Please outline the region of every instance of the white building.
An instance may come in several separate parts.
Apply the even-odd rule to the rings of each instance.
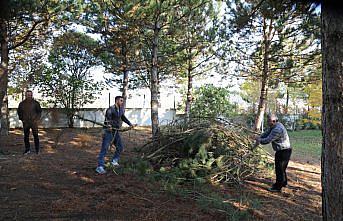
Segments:
[[[147,126],[151,125],[150,90],[148,89],[136,89],[138,90],[129,91],[126,107],[126,116],[133,124],[137,124],[140,126]],[[115,96],[122,95],[117,88],[114,88],[109,90],[103,90],[100,97],[96,99],[94,103],[85,105],[78,114],[84,118],[101,123],[104,121],[104,114],[109,105],[113,105]],[[161,90],[159,112],[159,120],[161,125],[167,124],[175,119],[177,102],[181,100],[180,94],[177,93],[175,89],[168,88]],[[43,106],[43,111],[42,115],[41,126],[46,128],[67,127],[67,120],[66,116],[61,109],[51,108],[47,108]],[[17,108],[21,98],[15,99],[12,95],[9,98],[10,122],[10,127],[13,128],[22,126],[22,125],[17,116]],[[90,122],[84,121],[77,119],[75,119],[74,127],[87,127],[100,126]],[[44,97],[43,99],[35,89],[34,92],[34,97],[39,101],[44,101]]]

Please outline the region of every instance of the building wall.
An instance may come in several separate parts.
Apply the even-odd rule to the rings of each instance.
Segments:
[[[50,108],[43,108],[40,127],[47,128],[59,128],[68,127],[68,120],[62,109]],[[136,124],[139,126],[151,126],[151,108],[126,108],[125,116],[129,119],[131,123]],[[81,110],[78,114],[79,115],[86,119],[97,122],[102,123],[104,122],[104,115],[107,108],[86,108]],[[159,109],[159,117],[160,125],[164,125],[170,122],[175,119],[176,110],[172,109]],[[9,111],[10,124],[10,128],[21,128],[22,124],[18,117],[16,108],[10,108]],[[75,119],[74,123],[74,127],[102,127],[92,122],[86,121],[79,119]]]

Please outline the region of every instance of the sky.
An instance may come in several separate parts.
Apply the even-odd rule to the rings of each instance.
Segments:
[[[214,71],[210,75],[212,77],[207,77],[203,79],[195,79],[194,86],[196,88],[206,84],[212,84],[219,87],[223,87],[228,89],[232,92],[237,92],[240,90],[239,86],[245,80],[236,78],[230,79],[225,79]],[[150,89],[136,89],[134,90],[129,90],[128,93],[127,108],[150,108]],[[182,101],[182,96],[177,88],[164,87],[161,85],[160,90],[161,95],[160,98],[161,108],[166,109],[175,108],[173,107]],[[115,96],[120,95],[119,87],[115,87],[109,88],[102,91],[98,99],[92,104],[84,105],[87,107],[106,108],[109,104],[113,104]],[[104,75],[104,68],[96,68],[91,72],[95,80],[103,80]],[[237,93],[230,97],[231,102],[235,103],[239,103],[241,106],[245,103]],[[10,99],[9,104],[10,107],[16,107],[18,102],[14,99]],[[74,28],[78,31],[85,32],[84,27],[78,25],[74,25]],[[220,9],[219,14],[223,16],[225,12],[225,4],[222,4],[221,11]],[[88,34],[92,37],[96,39],[100,39],[100,36],[95,34]],[[316,10],[320,11],[320,6],[318,6]],[[40,96],[35,93],[39,100]],[[231,70],[234,70],[234,67],[230,67]]]

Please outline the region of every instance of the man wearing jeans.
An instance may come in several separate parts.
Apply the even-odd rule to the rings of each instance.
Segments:
[[[19,118],[22,122],[23,123],[24,137],[25,148],[24,155],[26,155],[30,153],[31,152],[30,147],[30,143],[29,138],[30,134],[30,130],[31,128],[32,132],[34,138],[35,148],[36,154],[38,154],[40,150],[39,140],[38,133],[38,124],[40,120],[42,111],[39,102],[38,102],[34,99],[33,98],[33,93],[31,90],[27,90],[25,94],[26,98],[19,105],[17,111]]]
[[[123,145],[121,139],[118,129],[120,128],[120,121],[123,121],[131,127],[133,127],[130,121],[126,118],[124,114],[123,103],[124,101],[122,96],[116,96],[115,99],[115,105],[109,107],[106,111],[104,124],[105,124],[101,150],[98,157],[98,165],[96,169],[96,173],[103,174],[107,172],[104,168],[105,163],[104,159],[108,149],[113,141],[116,147],[116,150],[111,162],[112,166],[119,166],[118,162],[120,157],[120,155],[123,149]]]
[[[287,180],[286,169],[288,165],[292,151],[290,144],[289,137],[286,128],[282,124],[278,122],[278,117],[274,114],[268,114],[267,118],[267,122],[269,127],[269,129],[260,136],[256,138],[256,144],[261,144],[266,145],[264,144],[272,143],[273,150],[275,151],[275,164],[276,182],[272,186],[272,187],[268,189],[271,192],[280,192],[282,188],[287,185]]]

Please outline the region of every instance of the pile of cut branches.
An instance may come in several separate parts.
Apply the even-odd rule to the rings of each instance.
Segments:
[[[151,162],[155,168],[177,168],[181,170],[184,177],[189,178],[195,178],[200,177],[210,179],[213,183],[224,182],[232,182],[239,183],[246,178],[258,172],[262,165],[266,160],[264,156],[259,151],[253,150],[253,140],[249,138],[252,133],[246,128],[216,119],[198,119],[180,120],[162,128],[159,139],[145,145],[142,149],[144,154],[143,157]]]

